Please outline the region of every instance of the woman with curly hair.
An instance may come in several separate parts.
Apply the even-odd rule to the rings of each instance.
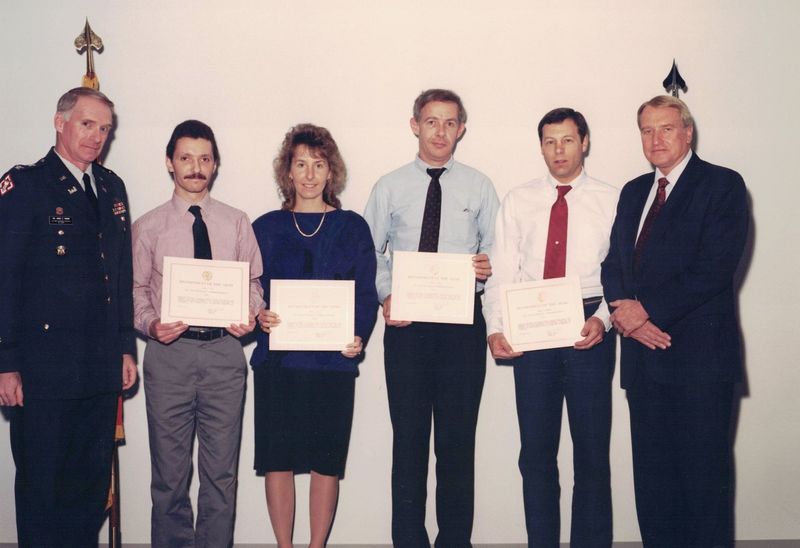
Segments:
[[[253,224],[264,264],[263,284],[266,307],[259,315],[258,344],[251,359],[254,372],[255,402],[255,467],[257,474],[265,476],[265,489],[269,515],[279,548],[291,547],[295,506],[294,474],[310,473],[310,547],[323,547],[329,534],[338,498],[338,484],[344,473],[353,413],[355,381],[364,346],[373,328],[378,304],[375,286],[376,261],[373,242],[366,222],[356,213],[342,209],[338,196],[345,187],[346,168],[335,142],[327,129],[309,124],[300,124],[290,129],[273,164],[278,190],[283,200],[282,209],[262,215]],[[280,317],[270,309],[270,281],[274,279],[355,280],[355,338],[340,351],[269,351],[269,335],[273,329],[279,329]]]

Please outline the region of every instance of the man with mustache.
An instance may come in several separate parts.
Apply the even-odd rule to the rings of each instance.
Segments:
[[[133,226],[133,264],[134,322],[136,329],[148,338],[144,358],[144,382],[152,465],[151,494],[152,501],[151,542],[153,547],[174,546],[215,547],[232,545],[239,445],[246,375],[246,362],[239,338],[251,332],[255,325],[254,314],[264,305],[260,279],[262,264],[257,242],[246,214],[211,198],[209,187],[216,173],[219,155],[215,138],[210,126],[195,120],[188,120],[175,127],[166,149],[166,165],[173,178],[174,192],[170,200],[141,217]],[[222,328],[188,325],[183,322],[162,323],[160,319],[163,261],[165,256],[250,262],[250,322]],[[198,468],[200,481],[196,527],[189,495],[195,431],[198,438]]]
[[[132,386],[136,379],[136,342],[132,324],[130,223],[125,186],[118,176],[96,162],[113,127],[113,103],[102,93],[84,87],[67,91],[58,101],[55,117],[56,145],[33,166],[17,166],[0,178],[0,406],[10,406],[11,445],[16,467],[15,495],[18,542],[21,547],[97,546],[109,485],[118,392]]]

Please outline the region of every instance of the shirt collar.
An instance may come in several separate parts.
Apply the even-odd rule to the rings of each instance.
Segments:
[[[171,203],[175,212],[182,215],[185,214],[192,215],[188,212],[189,206],[196,205],[200,206],[204,215],[213,208],[213,201],[208,193],[204,197],[199,203],[191,203],[180,197],[177,193],[173,192]]]
[[[83,180],[83,174],[88,173],[93,183],[95,181],[92,168],[93,164],[91,162],[88,166],[85,172],[81,171],[77,166],[68,161],[54,149],[55,154],[56,154],[68,170],[75,178],[75,179],[82,184]]]
[[[659,168],[656,168],[654,176],[654,181],[658,181],[661,177],[666,177],[673,187],[680,177],[687,165],[693,154],[691,148],[682,161],[673,168],[668,175],[664,175]]]
[[[445,174],[450,171],[451,171],[455,162],[453,154],[451,156],[446,164],[442,166],[431,166],[425,162],[417,155],[415,158],[415,166],[427,176],[427,169],[437,167],[442,167],[446,169]]]
[[[583,185],[587,181],[587,176],[584,168],[582,167],[579,175],[568,184],[568,185],[572,186],[573,191]],[[556,180],[548,170],[546,178],[547,181],[554,189],[558,186],[563,186],[564,184]]]

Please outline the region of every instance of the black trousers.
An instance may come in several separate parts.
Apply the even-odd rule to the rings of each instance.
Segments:
[[[23,407],[14,408],[11,423],[11,446],[16,468],[15,494],[18,540],[20,548],[84,548],[97,546],[99,531],[105,518],[105,507],[110,481],[117,398],[116,394],[102,394],[91,398],[68,400],[46,400],[26,399]]]
[[[733,383],[715,383],[680,385],[667,385],[656,383],[645,374],[640,374],[627,391],[630,414],[637,514],[644,547],[649,548],[705,548],[730,546],[731,458],[730,426],[733,392]]]
[[[388,399],[393,430],[392,502],[392,535],[394,546],[414,548],[431,546],[425,526],[426,491],[431,424],[433,418],[437,484],[436,493],[436,513],[439,530],[435,543],[436,547],[456,548],[470,547],[474,508],[474,455],[476,426],[486,367],[486,328],[480,309],[480,301],[477,297],[473,325],[416,323],[400,328],[387,326],[384,338],[385,360]]]

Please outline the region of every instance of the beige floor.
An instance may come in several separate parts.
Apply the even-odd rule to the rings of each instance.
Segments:
[[[800,548],[800,539],[794,540],[758,540],[740,541],[736,543],[736,548]],[[340,545],[329,545],[329,548],[392,548],[389,544],[378,545],[356,544]],[[473,548],[525,548],[525,544],[475,544]],[[233,548],[274,548],[275,544],[237,544]],[[620,542],[613,544],[614,548],[641,548],[641,543],[635,542]],[[125,548],[150,548],[144,544],[123,544]],[[0,548],[17,548],[16,544],[4,543],[0,543]],[[564,548],[569,548],[567,543],[560,545]]]

